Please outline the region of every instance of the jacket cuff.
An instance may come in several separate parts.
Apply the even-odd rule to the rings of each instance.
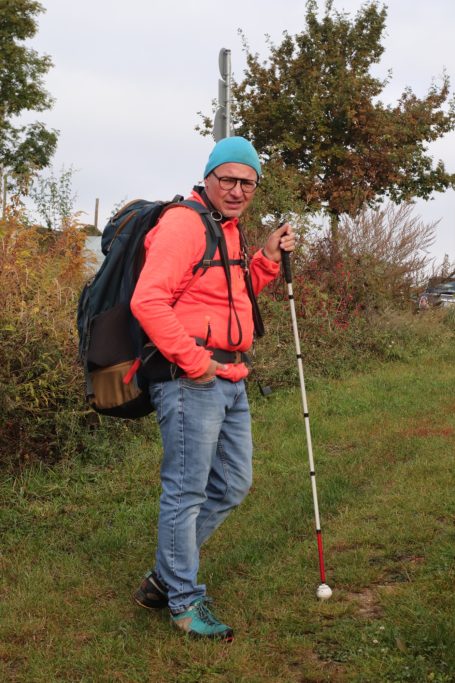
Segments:
[[[260,265],[263,270],[271,274],[275,275],[279,272],[280,268],[280,264],[268,258],[264,253],[263,249],[260,249],[253,257],[254,260],[259,262]]]
[[[204,362],[200,364],[197,368],[190,371],[185,371],[185,374],[188,378],[193,379],[198,377],[204,374],[208,370],[211,360],[211,356],[209,352],[206,352],[206,355],[204,359]]]

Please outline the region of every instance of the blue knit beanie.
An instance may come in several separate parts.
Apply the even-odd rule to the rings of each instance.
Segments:
[[[221,139],[215,146],[210,155],[204,171],[204,179],[218,166],[225,163],[238,163],[247,165],[254,169],[259,177],[261,173],[261,166],[258,154],[253,146],[249,141],[242,137],[236,136]]]

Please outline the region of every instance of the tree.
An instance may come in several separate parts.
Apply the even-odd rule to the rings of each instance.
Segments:
[[[52,167],[48,176],[37,175],[34,179],[30,191],[30,197],[34,202],[37,212],[48,230],[62,230],[68,227],[75,218],[74,204],[76,199],[76,195],[73,191],[72,183],[74,174],[74,168],[65,169],[63,166],[58,176],[56,176]]]
[[[429,198],[432,192],[455,186],[455,174],[448,173],[441,161],[434,164],[426,146],[455,127],[455,99],[450,99],[448,75],[444,75],[440,86],[432,84],[426,96],[420,99],[407,87],[396,105],[385,105],[378,99],[389,79],[381,80],[372,75],[371,67],[379,61],[384,49],[381,44],[386,21],[386,8],[372,1],[363,5],[352,22],[346,14],[334,11],[331,0],[326,1],[324,17],[318,18],[316,0],[307,0],[306,29],[293,37],[285,32],[281,44],[276,46],[269,42],[270,56],[264,63],[244,45],[247,55],[247,66],[243,81],[234,84],[235,105],[233,112],[237,134],[248,137],[266,159],[279,157],[283,166],[295,168],[300,175],[300,196],[311,211],[325,211],[331,218],[335,229],[342,214],[356,215],[365,205],[374,206],[386,196],[398,203],[416,197]]]
[[[57,132],[48,130],[43,123],[37,122],[27,125],[13,125],[14,118],[26,111],[43,111],[51,107],[52,99],[43,86],[43,77],[52,65],[49,55],[39,56],[35,50],[25,46],[24,41],[33,37],[37,31],[36,15],[45,10],[39,3],[32,0],[0,0],[0,166],[14,174],[22,175],[36,169],[41,169],[48,165],[57,143]]]

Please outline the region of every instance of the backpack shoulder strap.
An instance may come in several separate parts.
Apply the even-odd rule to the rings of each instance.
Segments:
[[[180,295],[179,298],[200,278],[212,264],[213,257],[222,237],[222,232],[220,226],[212,217],[208,208],[197,201],[189,200],[185,200],[178,194],[165,208],[162,214],[170,209],[183,206],[198,212],[205,227],[206,241],[206,246],[204,254],[200,262],[193,267],[193,276]],[[177,303],[178,298],[173,304]]]
[[[181,202],[183,205],[196,210],[199,214],[205,226],[206,232],[206,249],[202,258],[193,268],[194,275],[198,270],[202,269],[202,275],[206,272],[209,267],[216,266],[222,266],[223,268],[234,265],[239,265],[244,269],[246,266],[245,259],[228,259],[226,254],[226,259],[214,260],[213,257],[218,246],[221,255],[222,245],[224,241],[224,235],[219,221],[215,220],[210,210],[196,201],[189,200]]]
[[[230,265],[242,265],[244,260],[230,260],[228,256],[227,247],[222,229],[218,221],[214,219],[209,209],[198,201],[186,200],[174,204],[170,204],[167,209],[173,206],[184,206],[196,211],[200,216],[205,226],[206,238],[206,248],[202,260],[193,267],[193,276],[183,291],[180,295],[181,296],[206,272],[209,267],[217,265],[222,266],[225,272],[228,290],[229,311],[228,330],[228,339],[230,344],[234,346],[239,345],[242,340],[242,332],[239,318],[235,308],[232,290]],[[238,338],[235,342],[231,337],[232,320],[233,315],[235,316],[238,332]],[[220,261],[214,261],[213,257],[218,247],[221,257]]]
[[[197,201],[185,200],[179,203],[180,206],[185,206],[194,210],[199,214],[205,227],[206,239],[206,248],[203,256],[200,262],[195,265],[193,269],[193,274],[196,274],[198,270],[202,269],[200,276],[204,274],[210,265],[217,248],[222,238],[222,231],[218,222],[213,219],[209,209]]]

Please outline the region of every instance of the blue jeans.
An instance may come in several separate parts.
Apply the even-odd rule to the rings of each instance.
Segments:
[[[162,495],[161,494],[155,571],[162,582],[168,587],[169,607],[174,614],[185,611],[191,602],[205,594],[205,585],[197,583],[200,547],[223,521],[232,509],[240,504],[250,488],[252,480],[252,446],[250,413],[243,380],[235,383],[217,377],[205,383],[198,383],[186,378],[150,385],[150,394],[157,411],[164,451],[161,472]]]

